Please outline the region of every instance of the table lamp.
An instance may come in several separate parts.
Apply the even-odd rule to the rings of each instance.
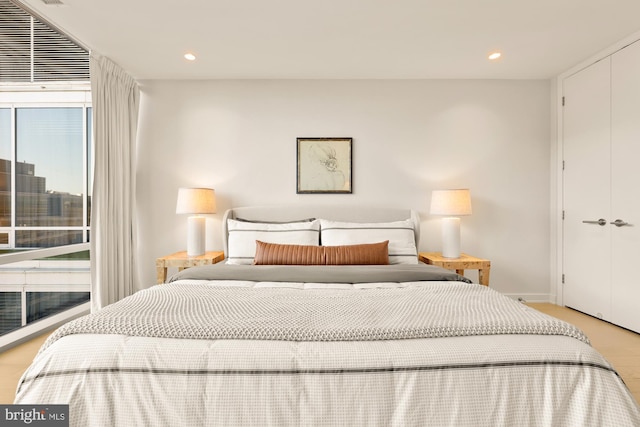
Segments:
[[[440,215],[445,216],[442,220],[442,241],[443,247],[442,252],[442,256],[448,258],[460,258],[460,220],[459,216],[472,214],[470,195],[469,189],[454,189],[452,190],[436,190],[432,192],[431,207],[429,212],[433,215]]]
[[[206,227],[206,219],[202,214],[211,214],[216,212],[215,190],[208,188],[179,188],[176,209],[176,214],[189,214],[188,220],[187,253],[188,256],[198,256],[204,254],[206,241],[205,233]]]

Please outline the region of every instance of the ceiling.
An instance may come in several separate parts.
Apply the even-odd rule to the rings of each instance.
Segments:
[[[137,79],[417,79],[428,78],[479,79],[547,79],[559,74],[598,52],[640,30],[640,1],[636,0],[108,0],[62,0],[62,6],[45,5],[44,0],[20,0],[23,4],[89,48],[112,59]],[[503,57],[493,62],[486,58],[494,50],[503,51]],[[187,61],[182,56],[189,51],[198,56],[195,61]]]

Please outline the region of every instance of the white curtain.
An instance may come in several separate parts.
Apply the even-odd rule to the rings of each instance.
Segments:
[[[137,127],[139,106],[139,89],[137,83],[116,64],[107,58],[92,53],[90,61],[93,119],[94,151],[94,174],[91,213],[91,307],[93,312],[133,293],[137,285],[137,275],[135,255],[136,222],[135,213],[135,160]]]

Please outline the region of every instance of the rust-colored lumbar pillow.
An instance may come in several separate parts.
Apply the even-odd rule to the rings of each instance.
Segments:
[[[256,240],[256,253],[254,259],[254,264],[259,265],[374,265],[389,264],[388,249],[388,241],[378,243],[337,246],[317,246],[282,244],[268,243]]]
[[[325,249],[325,265],[374,265],[389,264],[388,247],[389,240],[379,243],[335,246],[323,246]]]
[[[322,246],[306,245],[282,244],[268,243],[256,240],[256,251],[254,259],[254,264],[259,265],[324,265],[324,252]]]

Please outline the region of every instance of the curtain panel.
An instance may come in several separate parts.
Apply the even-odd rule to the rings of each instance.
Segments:
[[[136,81],[110,59],[92,53],[90,60],[93,118],[94,156],[94,172],[91,215],[91,306],[92,312],[132,294],[137,289],[136,248],[135,164],[136,142],[139,108],[139,89]]]

